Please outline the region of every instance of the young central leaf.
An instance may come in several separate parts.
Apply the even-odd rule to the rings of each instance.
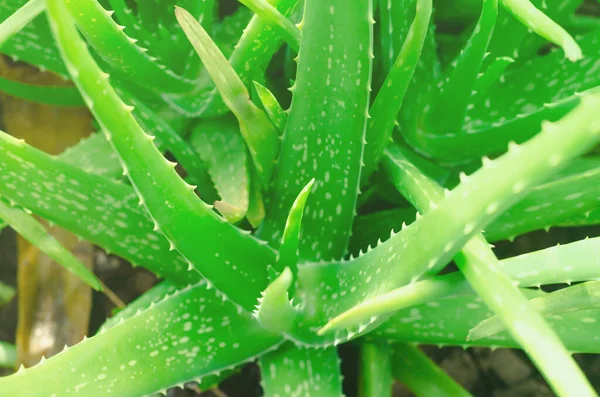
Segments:
[[[295,199],[298,188],[305,185],[312,177],[316,179],[313,192],[308,200],[303,223],[304,232],[300,247],[301,257],[315,260],[341,257],[345,252],[355,208],[361,164],[367,108],[369,96],[372,55],[372,27],[369,0],[339,1],[306,0],[296,82],[292,90],[294,94],[270,198],[268,202],[263,235],[269,241],[280,241],[288,210]]]

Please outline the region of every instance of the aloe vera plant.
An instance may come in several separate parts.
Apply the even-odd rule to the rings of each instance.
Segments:
[[[571,356],[572,352],[600,353],[596,322],[600,319],[597,293],[599,240],[592,238],[499,260],[489,242],[515,238],[539,229],[587,226],[600,224],[600,159],[595,148],[600,141],[600,31],[593,15],[574,29],[579,1],[569,0],[560,5],[528,0],[456,0],[477,9],[459,37],[435,30],[454,16],[431,0],[243,0],[224,18],[216,11],[232,1],[6,0],[0,3],[0,52],[61,76],[73,86],[36,86],[0,78],[0,92],[56,106],[86,106],[95,118],[97,132],[55,157],[0,131],[0,219],[93,287],[101,291],[101,283],[42,228],[33,216],[44,218],[164,279],[109,319],[95,335],[34,366],[0,379],[2,393],[23,396],[145,396],[194,382],[205,388],[219,383],[247,362],[258,361],[264,395],[342,396],[342,374],[336,345],[351,342],[360,348],[358,391],[361,396],[390,395],[394,378],[419,395],[470,395],[413,344],[433,344],[522,348],[558,396],[593,396],[597,394]],[[548,294],[529,287],[566,282],[586,282]],[[438,275],[453,260],[459,271]],[[446,43],[457,41],[459,52]]]

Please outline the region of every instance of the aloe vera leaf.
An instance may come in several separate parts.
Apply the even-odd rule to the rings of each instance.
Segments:
[[[470,329],[493,314],[481,300],[478,296],[474,295],[458,296],[443,300],[430,302],[404,309],[397,313],[384,324],[367,337],[377,340],[412,342],[422,344],[432,344],[468,347],[473,346],[520,348],[519,344],[515,341],[505,332],[473,341],[467,341],[467,336]],[[577,352],[596,353],[600,351],[600,338],[597,334],[597,323],[582,321],[582,318],[591,317],[600,322],[600,316],[598,310],[568,313],[555,317],[548,317],[547,321],[557,333],[570,352]],[[540,297],[546,294],[539,290],[524,289],[523,294],[529,299]],[[433,317],[436,321],[432,322]]]
[[[389,344],[379,343],[367,342],[360,345],[360,367],[358,393],[359,397],[368,397],[373,396],[390,397],[392,394],[392,385],[393,383],[392,372],[391,349]]]
[[[294,275],[289,267],[285,267],[279,274],[269,285],[258,300],[254,314],[258,322],[266,329],[276,334],[280,334],[288,331],[295,320],[297,316],[297,312],[292,306],[288,292],[294,281]]]
[[[261,370],[261,384],[266,397],[273,397],[291,395],[299,395],[311,397],[342,397],[342,380],[339,369],[340,361],[338,357],[336,348],[319,349],[301,348],[289,343],[284,345],[278,350],[261,357],[259,362]]]
[[[600,190],[596,182],[600,173],[597,162],[592,162],[592,168],[584,172],[575,174],[540,185],[534,188],[523,200],[500,216],[486,231],[485,237],[492,241],[511,238],[531,231],[561,225],[563,221],[589,212],[597,208],[600,195]]]
[[[600,193],[595,182],[600,164],[600,160],[593,158],[585,158],[573,161],[563,172],[559,172],[549,181],[537,186],[518,203],[503,213],[500,217],[485,228],[485,237],[490,242],[507,239],[535,230],[558,226],[592,225],[599,222],[600,217],[592,216]],[[355,256],[361,250],[365,250],[370,246],[376,246],[379,240],[386,241],[390,236],[391,230],[398,231],[403,223],[410,224],[415,220],[415,210],[411,208],[399,208],[360,216],[355,219],[350,246],[352,252]]]
[[[548,294],[541,297],[530,300],[529,304],[544,317],[555,316],[570,312],[594,309],[600,308],[600,294],[599,290],[600,282],[595,281],[588,282],[568,287]],[[504,326],[497,316],[493,316],[481,322],[469,331],[467,340],[477,340],[500,332],[504,330]],[[595,318],[590,318],[589,322],[595,322]]]
[[[107,319],[102,325],[98,331],[100,333],[109,328],[116,326],[153,306],[169,296],[174,294],[178,290],[177,285],[172,283],[167,280],[159,283],[146,292],[112,316]],[[205,283],[204,279],[196,284],[198,287]]]
[[[264,198],[262,188],[257,174],[255,170],[251,166],[251,173],[249,203],[246,218],[253,228],[258,228],[265,216]]]
[[[282,35],[290,46],[297,52],[298,52],[301,35],[300,31],[289,19],[284,16],[273,6],[265,0],[237,0],[255,13],[274,25],[281,29]]]
[[[293,97],[276,171],[267,206],[268,211],[260,234],[275,244],[280,240],[286,220],[285,209],[290,208],[296,197],[290,182],[303,187],[312,177],[316,179],[314,190],[307,202],[303,225],[305,232],[300,244],[300,257],[319,260],[341,257],[345,253],[356,203],[369,96],[372,59],[372,16],[370,0],[358,2],[306,2],[303,23],[303,33],[298,65],[298,74],[293,90]],[[323,74],[315,75],[314,70],[326,70]],[[350,34],[357,39],[350,42],[346,39]]]
[[[299,247],[301,236],[301,229],[305,206],[314,185],[315,179],[313,178],[308,183],[299,193],[289,212],[277,258],[275,268],[277,271],[281,271],[288,266],[295,280],[297,276],[299,256]],[[291,295],[293,295],[293,291],[296,287],[292,287]]]
[[[298,195],[289,212],[275,266],[270,270],[277,276],[262,294],[254,313],[258,321],[267,329],[277,333],[289,332],[298,315],[290,299],[295,293],[298,269],[300,233],[303,214],[305,205],[315,181],[313,178],[302,190]]]
[[[473,89],[495,26],[498,13],[498,0],[483,0],[481,14],[469,40],[457,58],[452,62],[448,71],[438,87],[440,91],[433,103],[433,111],[429,113],[428,124],[432,129],[434,133],[445,133],[459,131],[463,125],[472,94]]]
[[[597,92],[600,82],[597,67],[599,60],[597,48],[600,35],[596,32],[592,32],[580,40],[583,50],[589,55],[582,61],[575,63],[569,62],[558,52],[534,59],[521,67],[508,71],[503,81],[497,84],[484,101],[477,102],[468,112],[462,132],[441,135],[421,130],[406,130],[404,137],[421,152],[446,163],[463,163],[489,154],[502,153],[509,141],[523,142],[535,134],[544,120],[556,121],[578,105],[581,94]]]
[[[481,101],[486,96],[494,85],[498,82],[508,66],[514,63],[515,59],[505,56],[494,59],[478,77],[474,84],[473,92],[476,97],[472,102],[476,102],[482,97]]]
[[[282,43],[279,34],[274,34],[270,24],[259,16],[255,15],[248,24],[236,45],[229,59],[229,63],[246,86],[249,86],[250,82],[263,76],[271,59]],[[168,95],[163,97],[170,105],[189,117],[215,117],[227,113],[228,108],[210,80],[203,80],[203,84],[199,85],[195,90],[188,94],[180,95]],[[276,7],[284,15],[288,15],[298,0],[269,0],[269,3]]]
[[[77,144],[65,150],[57,157],[62,161],[77,167],[88,173],[94,174],[109,179],[118,180],[122,175],[122,168],[119,162],[118,157],[108,142],[103,133],[92,133],[89,137],[81,139]]]
[[[0,91],[12,96],[34,102],[60,106],[84,106],[84,103],[76,89],[71,87],[51,86],[43,86],[24,83],[0,77]]]
[[[6,342],[0,341],[0,367],[9,368],[15,368],[17,361],[17,354],[15,346]]]
[[[296,340],[316,343],[317,338],[306,329],[317,331],[331,318],[370,298],[415,281],[424,276],[437,273],[468,240],[522,197],[534,185],[565,165],[567,160],[591,148],[600,137],[594,122],[595,117],[593,109],[599,97],[587,96],[576,109],[557,123],[545,123],[543,132],[521,146],[513,145],[507,154],[489,163],[470,177],[468,183],[462,183],[426,214],[394,236],[361,256],[342,262],[323,264],[307,264],[299,268],[299,288],[296,296],[301,297],[304,313],[302,319],[297,322],[293,335]],[[320,341],[343,341],[348,337],[343,330],[321,337]],[[516,180],[505,171],[514,167],[521,169],[520,178]],[[358,327],[358,331],[364,331],[381,319],[374,318]],[[413,241],[429,241],[428,246],[420,246],[415,253]],[[468,211],[464,206],[466,197],[476,197],[477,201],[469,200]],[[402,258],[402,266],[397,266],[396,260]],[[354,336],[357,331],[351,330],[347,335]],[[430,230],[438,230],[434,236]]]
[[[51,39],[51,35],[45,18],[37,17],[17,33],[1,47],[0,52],[8,55],[14,60],[21,60],[38,67],[43,70],[50,70],[64,77],[67,76],[67,72],[61,60],[55,44]],[[9,18],[23,6],[27,3],[27,0],[13,0],[11,1],[5,1],[0,4],[0,22]]]
[[[277,132],[264,112],[254,105],[244,84],[206,32],[196,20],[185,10],[177,7],[176,14],[182,27],[211,76],[226,103],[238,120],[240,127],[240,131],[248,147],[255,166],[264,186],[269,186],[274,164],[280,145]]]
[[[372,173],[376,168],[383,151],[391,139],[393,129],[405,95],[408,89],[411,80],[417,66],[428,30],[432,12],[432,0],[421,0],[416,2],[416,16],[408,31],[406,38],[370,109],[370,118],[367,124],[363,161],[365,165],[363,172],[363,179]]]
[[[254,86],[259,96],[261,102],[267,115],[272,123],[280,134],[284,132],[287,120],[287,116],[277,100],[271,91],[269,91],[266,87],[255,81],[253,81]]]
[[[155,146],[162,152],[169,151],[185,170],[187,175],[187,180],[196,186],[198,194],[206,202],[213,202],[216,198],[216,193],[211,180],[206,166],[193,146],[181,137],[170,124],[142,102],[130,94],[120,90],[120,96],[135,109],[132,113],[139,125],[146,131],[152,131],[155,137],[154,142]]]
[[[598,279],[599,275],[597,270],[598,262],[597,258],[600,251],[600,238],[594,238],[579,241],[569,244],[549,248],[505,259],[498,263],[498,269],[510,278],[517,287],[537,287],[543,285],[578,282]],[[460,296],[472,294],[472,289],[459,271],[441,276],[437,276],[404,286],[368,300],[331,320],[324,328],[324,332],[345,328],[358,323],[364,323],[373,316],[398,311],[410,307]]]
[[[136,40],[128,37],[120,27],[112,20],[111,13],[106,10],[95,0],[69,0],[65,2],[79,29],[99,55],[112,67],[114,72],[120,74],[129,80],[138,84],[144,84],[144,82],[153,81],[149,88],[160,87],[161,92],[183,92],[192,90],[195,82],[183,78],[158,63],[143,49],[135,44]]]
[[[200,276],[194,271],[187,271],[187,263],[175,252],[169,251],[169,244],[161,235],[153,231],[153,224],[144,209],[137,204],[139,200],[132,188],[83,171],[77,167],[60,161],[5,134],[0,132],[0,153],[2,153],[0,184],[0,195],[91,242],[128,260],[134,264],[142,265],[156,274],[167,278],[184,285],[190,282],[197,282]]]
[[[366,251],[371,247],[375,247],[381,242],[385,241],[401,229],[401,225],[413,223],[416,217],[416,209],[412,208],[401,208],[381,211],[365,215],[360,215],[356,217],[353,224],[352,235],[349,246],[349,252],[356,257],[361,251]]]
[[[502,5],[516,18],[522,23],[534,32],[562,48],[567,58],[571,61],[579,61],[583,56],[581,49],[575,40],[561,27],[549,18],[532,4],[529,0],[500,0]]]
[[[216,201],[215,206],[228,221],[233,223],[242,219],[247,213],[249,202],[250,180],[250,173],[245,145],[234,120],[229,117],[215,120],[202,120],[195,126],[190,138],[190,143],[208,167],[208,172],[222,201]]]
[[[29,0],[11,16],[3,20],[0,26],[0,47],[13,36],[20,31],[29,23],[41,13],[42,13],[45,7],[44,0]]]
[[[583,226],[596,225],[600,224],[600,209],[596,209],[579,215],[572,216],[567,219],[560,221],[558,226],[570,227],[577,226]]]
[[[52,0],[48,4],[48,10],[51,17],[53,31],[64,59],[71,70],[75,82],[85,98],[89,98],[92,112],[103,127],[105,134],[123,161],[124,169],[158,229],[165,235],[171,244],[196,269],[202,269],[203,276],[214,284],[216,288],[239,305],[250,310],[261,291],[266,288],[266,267],[274,262],[275,254],[270,248],[232,226],[213,212],[210,207],[197,197],[192,186],[186,184],[175,171],[173,163],[168,163],[154,145],[151,138],[139,126],[131,113],[131,109],[124,104],[107,81],[80,39],[60,0]],[[236,250],[228,249],[233,245],[237,246]],[[192,234],[198,238],[189,239]],[[238,285],[246,285],[239,290]]]
[[[213,32],[213,39],[218,46],[221,52],[227,57],[231,56],[238,41],[244,29],[248,24],[253,15],[253,13],[248,9],[244,7],[240,7],[235,13],[225,16],[221,22],[214,25]]]
[[[569,388],[576,387],[579,393],[587,395],[595,395],[591,386],[555,333],[539,314],[529,306],[525,297],[511,282],[508,276],[499,271],[499,262],[482,235],[478,234],[472,238],[454,258],[459,269],[488,307],[494,311],[502,320],[515,340],[520,343],[558,395],[566,395]],[[443,194],[443,190],[407,162],[398,152],[394,153],[390,150],[388,154],[391,161],[385,163],[385,168],[401,192],[422,212],[435,208],[436,203]],[[585,128],[597,136],[600,131],[592,123]],[[550,365],[550,355],[556,358],[560,357],[561,365]],[[597,98],[589,97],[589,106],[600,102],[600,94]],[[469,183],[468,177],[464,177],[459,187]],[[544,129],[558,127],[559,126],[546,124]],[[471,225],[467,223],[463,232],[468,232]],[[571,383],[576,379],[575,386]],[[577,148],[572,154],[577,154]],[[391,164],[395,162],[396,168]]]
[[[415,346],[407,343],[399,343],[393,345],[393,374],[395,378],[407,387],[412,392],[418,396],[462,397],[471,397],[472,395],[461,386],[439,367],[428,357]]]
[[[47,255],[83,281],[91,287],[98,291],[102,291],[102,287],[100,282],[91,271],[86,268],[76,257],[49,234],[41,224],[37,222],[33,216],[28,214],[21,209],[12,207],[2,200],[0,200],[0,217],[5,221],[17,232]]]
[[[264,331],[248,314],[239,314],[235,306],[229,302],[225,302],[212,291],[207,291],[205,283],[178,291],[146,310],[70,348],[38,365],[14,375],[0,379],[0,386],[5,392],[25,397],[56,394],[62,396],[84,395],[91,397],[111,395],[126,397],[136,397],[149,394],[208,376],[250,360],[277,346],[281,339]],[[78,379],[86,378],[84,382],[74,381],[74,377],[57,377],[55,373],[74,373]],[[165,364],[169,370],[164,372]]]
[[[398,118],[399,128],[403,135],[408,131],[414,131],[421,127],[424,118],[431,109],[430,102],[437,90],[437,84],[441,76],[441,66],[437,54],[437,47],[435,33],[435,24],[430,20],[429,28],[418,63],[403,101]],[[382,53],[387,54],[391,64],[398,54],[402,46],[411,22],[415,16],[416,0],[406,0],[402,2],[393,0],[385,2],[380,0],[380,19],[382,23],[381,35]],[[388,70],[384,62],[384,72]]]

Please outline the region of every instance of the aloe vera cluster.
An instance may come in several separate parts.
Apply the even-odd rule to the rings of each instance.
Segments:
[[[570,355],[575,352],[600,353],[600,290],[600,239],[592,238],[500,260],[489,244],[546,228],[600,224],[600,158],[592,151],[600,140],[600,24],[598,18],[577,13],[582,1],[464,0],[435,4],[430,0],[244,0],[234,12],[223,17],[224,2],[210,0],[1,0],[0,52],[72,80],[73,87],[40,87],[0,78],[0,91],[55,106],[86,106],[94,116],[98,131],[58,156],[50,156],[5,133],[0,133],[0,219],[93,287],[102,290],[100,282],[36,221],[35,214],[164,279],[106,322],[97,334],[37,365],[0,379],[2,396],[145,396],[196,381],[202,388],[217,384],[248,362],[257,360],[266,396],[339,396],[343,393],[337,344],[354,342],[361,349],[360,392],[362,396],[390,396],[393,378],[405,383],[417,396],[469,395],[413,345],[424,344],[521,348],[528,354],[558,396],[592,396],[597,395]],[[453,9],[476,9],[457,35],[435,29],[453,18]],[[548,294],[533,286],[577,283]],[[458,269],[438,275],[452,260]]]

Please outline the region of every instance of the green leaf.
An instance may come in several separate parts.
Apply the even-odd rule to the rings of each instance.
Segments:
[[[72,87],[54,86],[47,86],[28,84],[0,77],[0,91],[17,98],[39,103],[58,106],[84,106],[84,102],[76,89]]]
[[[460,131],[465,119],[467,108],[471,100],[473,88],[480,70],[495,26],[498,13],[498,0],[483,0],[481,14],[475,26],[471,36],[457,58],[452,62],[448,71],[439,86],[439,92],[434,100],[432,112],[429,113],[428,124],[435,133],[444,133]]]
[[[307,202],[303,225],[305,232],[300,244],[300,257],[313,260],[340,258],[345,254],[356,205],[369,98],[372,61],[372,17],[371,2],[359,0],[341,2],[306,0],[302,25],[303,32],[298,61],[298,75],[293,89],[293,98],[270,194],[267,200],[267,213],[260,235],[275,246],[281,239],[288,211],[296,197],[296,189],[307,184],[311,178],[315,178],[315,188]]]
[[[287,120],[287,116],[279,103],[273,94],[266,87],[255,81],[253,81],[254,86],[259,96],[259,98],[270,120],[281,135],[284,132]]]
[[[176,8],[176,15],[182,27],[201,59],[227,105],[237,118],[240,126],[241,133],[248,147],[249,151],[264,187],[269,187],[275,159],[279,150],[279,141],[277,132],[264,112],[255,106],[251,100],[249,93],[242,81],[207,33],[197,21],[184,9]]]
[[[544,317],[560,315],[564,313],[600,308],[600,282],[596,281],[588,282],[565,288],[548,294],[541,297],[530,300],[529,304]],[[493,335],[504,330],[504,326],[497,316],[493,316],[483,321],[469,331],[468,340],[475,340]],[[593,323],[597,322],[594,318],[591,317],[582,319],[583,323],[587,321]]]
[[[336,348],[318,349],[310,349],[300,348],[290,344],[286,344],[280,349],[261,357],[259,363],[261,370],[261,383],[266,397],[272,397],[294,395],[300,395],[308,397],[342,397],[342,379],[339,366],[339,360]]]
[[[561,27],[549,18],[542,12],[535,7],[529,0],[501,0],[502,5],[516,18],[522,23],[534,32],[550,41],[563,49],[566,57],[571,61],[579,61],[583,56],[582,52],[576,41]]]
[[[124,165],[124,170],[155,223],[155,228],[163,233],[171,243],[171,247],[178,250],[189,262],[190,266],[195,268],[223,294],[247,310],[251,310],[258,296],[266,287],[267,280],[266,267],[275,260],[275,253],[268,247],[237,229],[214,213],[211,208],[197,197],[192,186],[185,183],[174,170],[174,163],[169,163],[155,147],[150,136],[143,131],[131,113],[132,109],[123,103],[94,61],[77,32],[61,0],[49,0],[48,10],[54,33],[64,59],[69,66],[76,84],[85,98],[89,99],[91,110],[102,127],[105,134],[119,155]],[[232,245],[236,246],[235,250],[229,249]],[[239,285],[246,286],[240,290]]]
[[[165,238],[153,230],[153,223],[146,212],[138,203],[139,199],[131,187],[85,172],[77,167],[58,160],[9,136],[0,132],[0,152],[2,159],[0,166],[0,195],[48,220],[101,247],[126,259],[136,265],[141,265],[158,275],[162,276],[184,285],[198,281],[200,277],[196,271],[188,271],[188,264],[175,252],[169,250],[169,244]]]
[[[136,315],[90,338],[35,366],[8,377],[0,378],[0,386],[5,393],[26,397],[56,394],[64,397],[80,395],[95,397],[114,395],[122,397],[138,397],[178,386],[182,387],[184,382],[202,379],[251,360],[278,345],[282,338],[265,332],[249,314],[239,314],[235,306],[229,302],[225,302],[212,291],[207,291],[205,283],[201,283],[176,292]],[[73,376],[56,376],[57,373],[69,373]]]
[[[237,124],[230,118],[202,120],[195,126],[190,138],[191,145],[200,156],[207,166],[209,174],[222,201],[215,201],[215,207],[229,222],[234,223],[245,217],[248,210],[250,189],[250,172],[245,144],[239,132]]]
[[[393,382],[392,373],[391,348],[388,344],[367,342],[361,345],[360,352],[359,397],[365,397],[378,396],[387,397],[391,396]]]
[[[282,35],[290,46],[297,52],[298,52],[300,42],[301,34],[300,30],[287,18],[278,11],[278,10],[265,0],[237,0],[255,13],[271,23],[281,29]]]
[[[298,272],[299,252],[299,246],[301,234],[302,221],[306,203],[314,184],[315,180],[313,177],[309,182],[299,193],[290,210],[284,230],[283,235],[276,262],[275,268],[279,273],[285,268],[290,268],[295,281]],[[291,293],[292,297],[296,286],[292,286]]]
[[[404,43],[377,95],[370,109],[370,115],[365,138],[367,143],[364,149],[364,160],[365,166],[363,180],[375,170],[383,151],[391,139],[393,129],[399,112],[421,55],[428,30],[432,12],[432,0],[418,0],[416,4],[416,16],[408,32]]]
[[[15,61],[20,60],[36,66],[42,70],[49,70],[54,72],[65,78],[68,74],[53,40],[46,18],[39,16],[29,23],[2,46],[0,52],[8,55]],[[27,0],[10,0],[0,3],[0,21],[5,21],[29,1]]]
[[[41,224],[37,222],[33,216],[28,214],[20,209],[12,207],[3,200],[0,199],[0,217],[5,221],[18,233],[29,242],[94,289],[98,291],[102,291],[102,286],[100,281],[76,257],[49,234]]]
[[[28,0],[27,2],[8,18],[4,19],[0,25],[0,47],[21,30],[41,13],[42,13],[45,7],[44,0]]]
[[[455,381],[439,367],[428,357],[415,346],[402,343],[393,345],[393,373],[395,378],[408,387],[408,389],[416,395],[421,396],[460,397],[469,397],[472,395]]]

